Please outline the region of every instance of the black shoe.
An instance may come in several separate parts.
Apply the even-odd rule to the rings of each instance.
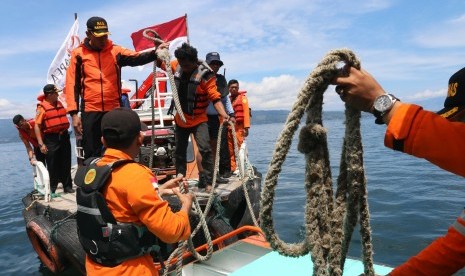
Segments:
[[[205,177],[203,176],[199,176],[199,180],[197,184],[198,188],[205,188],[207,183],[206,182]]]
[[[219,184],[225,184],[229,182],[227,179],[223,178],[218,175],[216,179],[216,183]]]
[[[233,175],[232,174],[231,172],[227,172],[223,174],[220,176],[223,178],[229,178]]]
[[[64,187],[64,193],[73,193],[76,191],[74,189],[70,187],[66,187],[65,189]]]

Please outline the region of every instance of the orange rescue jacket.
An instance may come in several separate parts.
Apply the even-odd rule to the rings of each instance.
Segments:
[[[465,177],[465,167],[462,161],[465,154],[465,148],[463,140],[465,133],[465,124],[458,122],[450,122],[446,119],[432,112],[422,110],[419,106],[414,105],[402,104],[390,120],[385,136],[385,145],[396,150],[402,151],[411,155],[423,158],[448,171]],[[449,229],[446,235],[437,239],[431,244],[406,262],[393,270],[390,275],[394,276],[401,275],[451,275],[460,269],[465,265],[465,214],[463,213]]]
[[[249,109],[248,100],[244,93],[239,92],[239,96],[238,94],[233,100],[232,98],[232,104],[237,123],[242,123],[245,129],[250,127],[250,113]]]
[[[172,212],[167,202],[160,198],[157,191],[157,182],[156,178],[148,168],[138,163],[129,163],[112,171],[111,182],[104,188],[103,193],[109,209],[118,222],[127,223],[134,223],[144,225],[154,234],[163,241],[167,243],[174,243],[178,241],[187,239],[190,234],[190,227],[188,214],[182,211],[175,213]],[[155,268],[152,257],[148,254],[143,256],[125,261],[119,265],[112,267],[105,267],[93,262],[86,256],[86,275],[158,275],[158,271]],[[130,159],[130,156],[117,149],[107,148],[103,157],[97,164],[102,165],[109,164],[121,159]]]
[[[135,66],[142,65],[155,60],[157,56],[154,51],[139,53],[114,44],[110,39],[104,48],[100,51],[93,50],[89,44],[88,39],[85,39],[83,43],[72,52],[69,66],[66,73],[66,90],[65,90],[68,112],[75,113],[80,110],[88,112],[92,111],[103,112],[109,111],[120,106],[121,86],[121,67],[126,66]]]

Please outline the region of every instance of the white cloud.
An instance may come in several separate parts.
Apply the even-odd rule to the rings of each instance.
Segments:
[[[427,90],[420,92],[414,94],[406,97],[406,100],[412,101],[419,100],[423,100],[437,98],[445,98],[447,94],[447,89],[440,89],[435,91]]]
[[[208,51],[219,51],[225,64],[227,79],[237,78],[249,92],[251,103],[259,109],[290,108],[300,89],[304,79],[329,50],[344,47],[352,49],[361,59],[363,67],[367,69],[392,93],[403,99],[407,99],[412,91],[436,91],[446,86],[449,75],[461,67],[465,58],[465,50],[449,47],[456,45],[465,46],[465,16],[458,6],[437,16],[430,15],[437,5],[447,10],[447,5],[431,3],[424,7],[425,13],[411,14],[413,3],[396,0],[313,1],[301,0],[273,0],[262,2],[246,0],[228,2],[209,0],[190,2],[177,0],[162,2],[143,0],[135,3],[118,0],[109,3],[95,3],[88,10],[84,7],[79,8],[80,34],[84,35],[86,19],[95,15],[104,16],[109,23],[112,41],[123,46],[132,47],[131,33],[145,27],[160,23],[188,14],[190,41],[198,50],[202,59]],[[23,101],[33,102],[39,89],[43,86],[47,69],[72,24],[72,13],[56,10],[56,6],[45,3],[40,7],[47,10],[48,14],[36,12],[34,17],[16,24],[26,24],[17,28],[15,33],[5,32],[0,43],[0,82],[0,97],[16,103]],[[145,66],[143,70],[128,68],[123,69],[123,79],[135,78],[142,82],[151,70],[151,66]],[[344,107],[334,93],[326,93],[325,98],[325,108],[335,109]],[[55,14],[53,25],[35,26],[33,22],[49,20],[49,13]],[[269,98],[275,94],[278,99]],[[205,10],[211,11],[206,16]]]
[[[278,109],[283,110],[290,110],[296,101],[298,95],[303,88],[304,80],[290,75],[282,75],[275,77],[265,77],[259,83],[247,82],[240,82],[240,90],[246,90],[249,101],[249,104],[251,108],[259,110],[274,110]],[[343,104],[335,92],[333,87],[331,85],[324,95],[324,99],[325,109],[332,110],[337,108],[341,108]]]
[[[35,101],[25,102],[12,102],[7,99],[1,98],[0,99],[0,119],[4,119],[11,118],[15,115],[19,113],[23,115],[26,118],[32,118],[35,114],[35,106],[36,102]]]
[[[413,41],[424,47],[431,48],[440,48],[461,47],[465,47],[465,13],[458,16],[449,20],[439,21],[435,20],[430,23],[430,25],[426,26],[418,31],[413,37]]]

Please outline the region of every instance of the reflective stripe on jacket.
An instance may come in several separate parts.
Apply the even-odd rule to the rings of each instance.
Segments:
[[[59,133],[63,131],[68,129],[70,125],[68,120],[66,111],[60,101],[56,101],[56,106],[51,105],[49,102],[44,100],[39,105],[44,109],[45,113],[42,124],[42,132],[47,133]]]

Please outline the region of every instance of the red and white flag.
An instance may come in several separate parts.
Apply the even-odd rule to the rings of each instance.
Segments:
[[[146,29],[150,29],[156,31],[165,42],[170,42],[169,52],[172,56],[175,50],[185,42],[188,42],[187,19],[187,15],[183,16],[167,22],[145,28],[131,34],[131,36],[135,50],[139,51],[154,47],[153,41],[148,39],[143,36],[143,31]]]

